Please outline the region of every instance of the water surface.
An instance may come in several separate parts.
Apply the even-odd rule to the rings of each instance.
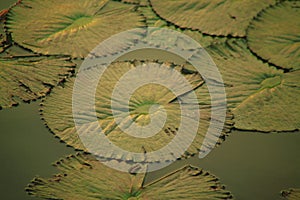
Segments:
[[[1,199],[10,200],[29,200],[34,198],[27,195],[24,190],[25,186],[37,175],[44,177],[49,177],[58,172],[51,164],[63,156],[68,155],[74,152],[72,148],[68,148],[57,139],[46,129],[43,122],[40,118],[38,111],[39,103],[37,102],[30,104],[22,104],[18,107],[15,107],[11,109],[5,109],[0,111],[0,157],[1,161],[0,170],[0,193]]]
[[[212,151],[208,156],[201,160],[196,157],[188,160],[179,161],[168,167],[160,171],[151,173],[146,180],[149,181],[164,174],[187,164],[191,164],[202,168],[210,172],[219,177],[222,183],[225,184],[227,189],[231,191],[237,200],[272,200],[281,199],[279,194],[282,189],[286,189],[292,187],[296,187],[300,188],[300,132],[294,133],[278,133],[268,134],[252,132],[248,132],[234,131],[222,145]]]

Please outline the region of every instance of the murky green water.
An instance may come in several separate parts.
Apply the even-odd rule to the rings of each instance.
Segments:
[[[192,159],[180,161],[158,172],[154,172],[148,176],[148,181],[152,181],[154,177],[159,176],[168,171],[170,171],[186,164],[191,164],[202,168],[212,173],[221,179],[221,182],[227,186],[226,188],[232,192],[237,200],[272,200],[281,199],[279,194],[280,190],[292,187],[300,187],[300,148],[299,144],[300,140],[300,132],[294,133],[286,133],[268,134],[248,132],[240,132],[234,131],[228,139],[219,147],[213,150],[206,158],[199,160],[197,157]]]
[[[16,108],[1,110],[0,113],[0,156],[1,160],[0,171],[0,193],[1,199],[10,200],[14,200],[35,199],[30,197],[24,192],[24,188],[29,182],[33,178],[37,175],[44,177],[48,177],[57,172],[50,164],[65,155],[71,154],[73,150],[68,148],[52,135],[45,127],[38,113],[38,102],[30,104],[23,104]]]
[[[227,141],[213,151],[205,158],[200,161],[197,157],[188,160],[177,162],[167,168],[160,171],[151,173],[147,177],[147,182],[155,179],[187,163],[189,163],[203,168],[218,176],[227,187],[235,196],[239,200],[273,200],[280,199],[279,194],[280,190],[291,187],[300,187],[300,132],[294,133],[269,134],[245,132],[233,132]],[[35,199],[26,195],[24,188],[35,175],[44,177],[48,177],[57,172],[50,164],[63,156],[74,152],[71,148],[67,148],[46,129],[38,113],[39,102],[35,102],[31,104],[22,104],[18,107],[10,109],[5,109],[0,111],[0,154],[1,161],[0,170],[0,189],[1,199],[12,200]]]

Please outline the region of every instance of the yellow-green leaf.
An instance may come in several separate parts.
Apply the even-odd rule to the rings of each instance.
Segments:
[[[28,56],[24,57],[12,57],[0,58],[0,107],[9,107],[17,104],[21,101],[27,101],[34,100],[45,95],[50,92],[50,89],[58,83],[65,79],[73,70],[74,64],[69,61],[69,58],[65,57],[52,56],[48,57],[44,56]]]
[[[182,28],[187,28],[195,30],[199,30],[204,33],[212,35],[227,36],[229,35],[234,36],[245,36],[247,27],[252,19],[254,17],[263,9],[276,2],[275,0],[200,0],[150,0],[152,6],[156,13],[164,19],[177,25]]]
[[[291,189],[283,191],[282,190],[281,194],[285,199],[290,200],[299,200],[300,198],[300,189]]]
[[[36,178],[27,186],[26,191],[31,195],[45,199],[76,200],[97,200],[101,199],[120,200],[124,199],[155,200],[167,200],[172,199],[176,200],[183,199],[195,200],[204,199],[216,200],[223,199],[232,199],[230,192],[226,191],[217,178],[204,170],[189,166],[183,168],[173,172],[154,182],[148,185],[143,185],[145,174],[133,174],[116,171],[106,166],[102,163],[91,156],[79,154],[75,156],[70,156],[57,162],[55,166],[59,169],[60,173],[49,179],[40,178]]]
[[[139,9],[144,16],[146,20],[146,23],[148,27],[156,27],[172,29],[187,35],[196,41],[203,47],[204,47],[208,46],[214,42],[218,41],[222,41],[226,39],[224,38],[218,37],[214,37],[207,35],[205,35],[198,31],[185,29],[183,30],[178,27],[174,24],[170,23],[167,22],[155,13],[151,7],[140,7]]]
[[[292,131],[300,128],[300,102],[298,101],[300,88],[300,71],[288,73],[283,73],[283,71],[270,66],[255,57],[247,48],[246,42],[242,40],[228,40],[227,42],[213,45],[207,48],[208,51],[217,65],[223,78],[226,89],[228,107],[231,109],[234,115],[235,127],[239,129],[250,130],[255,130],[268,132],[273,131]]]
[[[42,0],[24,0],[18,5],[10,10],[7,22],[8,29],[12,34],[14,40],[19,44],[38,53],[49,54],[59,54],[70,55],[73,57],[84,57],[101,42],[113,35],[133,28],[137,28],[144,25],[143,18],[139,13],[134,11],[134,5],[124,4],[120,2],[105,0],[91,0],[87,1],[83,0]],[[117,44],[111,45],[101,50],[108,54],[120,51],[127,46]],[[141,37],[141,33],[137,32],[132,38],[128,38],[129,42],[124,44],[129,45],[133,45],[133,41]]]
[[[247,37],[249,46],[253,52],[254,52],[264,59],[280,67],[287,69],[300,69],[300,1],[283,1],[283,2],[273,7],[268,8],[263,12],[255,19],[252,22],[247,32]]]

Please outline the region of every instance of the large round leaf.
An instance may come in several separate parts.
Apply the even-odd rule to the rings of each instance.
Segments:
[[[69,58],[64,57],[52,56],[48,57],[42,56],[37,57],[33,56],[29,56],[27,57],[16,57],[0,58],[0,107],[9,107],[16,104],[21,101],[28,101],[36,99],[43,96],[48,93],[52,87],[56,85],[68,76],[73,69],[75,65],[69,61]]]
[[[241,40],[229,40],[225,43],[217,44],[210,46],[207,50],[217,65],[223,78],[226,89],[228,107],[232,110],[234,115],[235,127],[239,129],[266,131],[288,131],[295,130],[300,128],[300,117],[299,106],[300,108],[299,95],[300,86],[299,79],[299,70],[292,73],[283,73],[282,70],[278,70],[259,60],[248,51],[245,41]],[[198,94],[205,94],[202,91]]]
[[[225,36],[229,35],[234,36],[245,36],[245,31],[253,17],[254,17],[263,9],[276,2],[275,0],[227,0],[178,0],[150,0],[154,10],[164,19],[182,28],[187,28],[195,30],[199,30],[204,33],[212,35],[220,35]]]
[[[99,81],[95,98],[96,103],[95,108],[99,122],[108,139],[118,146],[130,152],[135,152],[140,153],[151,152],[160,149],[169,143],[177,133],[181,115],[180,106],[174,94],[168,89],[162,86],[155,84],[148,84],[136,90],[133,94],[129,103],[129,107],[131,112],[131,119],[136,123],[142,126],[147,125],[150,121],[151,116],[147,112],[152,105],[160,105],[164,107],[168,116],[165,124],[161,130],[154,136],[147,138],[139,138],[133,137],[122,131],[116,123],[111,110],[112,95],[115,85],[124,74],[142,63],[136,62],[118,62],[109,67]],[[47,125],[54,133],[58,137],[69,145],[82,150],[86,150],[82,144],[76,131],[73,120],[72,111],[72,96],[74,79],[71,79],[63,88],[57,87],[52,92],[45,100],[42,107],[42,113]],[[218,120],[216,119],[211,119],[211,111],[210,102],[201,106],[200,113],[200,120],[197,134],[194,141],[186,152],[186,156],[198,153],[201,146],[211,120]],[[151,64],[161,68],[163,67],[169,69],[173,68],[181,73],[188,81],[194,89],[201,86],[203,82],[199,74],[186,69],[181,66],[148,62],[145,64]],[[127,155],[120,155],[108,152],[108,155],[101,155],[105,157],[122,158],[129,160],[137,160],[137,158],[133,158]],[[223,138],[230,130],[231,124],[231,117],[229,114],[222,135]],[[120,112],[126,109],[123,105],[127,106],[127,102],[117,98],[118,103],[123,106],[119,107]],[[80,118],[86,119],[93,115],[89,111],[85,111]],[[174,87],[181,87],[174,76]],[[218,135],[208,135],[213,141]],[[182,95],[190,92],[188,90],[182,89]],[[131,82],[138,81],[142,77],[137,77]],[[123,122],[126,124],[129,119],[124,117]],[[214,126],[214,131],[217,132],[219,128]],[[141,158],[141,161],[147,161],[147,158]],[[187,137],[191,134],[186,129]],[[191,110],[195,106],[190,104]],[[159,76],[160,71],[157,71],[157,76]],[[118,113],[122,116],[122,112]]]
[[[212,200],[225,199],[232,199],[232,195],[221,185],[216,177],[196,167],[188,166],[173,172],[154,182],[148,185],[143,185],[145,174],[133,174],[116,171],[106,166],[89,155],[80,155],[72,156],[60,160],[54,165],[60,170],[60,174],[56,175],[50,179],[36,178],[27,186],[26,191],[31,195],[45,199],[77,200],[81,199],[90,200],[108,199],[113,200],[129,199],[152,200],[187,199],[191,200],[196,199],[208,199]]]
[[[300,9],[300,1],[283,1],[283,2],[273,7],[268,8],[260,15],[255,19],[252,22],[248,30],[248,34],[247,34],[249,46],[254,52],[264,59],[274,64],[283,68],[290,69],[300,69]]]
[[[285,199],[290,200],[299,200],[300,198],[300,189],[291,189],[283,191],[282,190],[281,194],[284,198],[285,196]]]
[[[8,29],[12,32],[14,40],[21,45],[36,52],[46,54],[66,54],[75,57],[84,57],[101,42],[113,35],[133,28],[141,27],[143,18],[140,14],[134,11],[134,6],[113,1],[103,0],[92,0],[88,1],[82,0],[28,0],[23,0],[19,6],[13,8],[9,13],[7,24]],[[121,50],[126,47],[122,44],[112,44],[102,51],[109,53],[114,53]],[[131,37],[128,45],[132,45],[133,41],[142,36],[138,34]]]

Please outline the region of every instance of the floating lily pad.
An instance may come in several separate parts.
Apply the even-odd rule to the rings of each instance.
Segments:
[[[10,10],[7,22],[8,29],[13,35],[13,39],[19,44],[38,53],[49,54],[59,54],[70,55],[73,57],[84,57],[101,42],[113,35],[133,28],[137,28],[144,25],[143,18],[139,13],[134,11],[134,5],[124,4],[119,2],[104,0],[93,0],[89,1],[79,0],[62,0],[58,1],[54,0],[45,1],[33,0],[24,0],[17,6]],[[133,44],[134,40],[140,38],[143,33],[138,33],[130,38],[125,38],[129,40],[121,44],[112,44],[103,50],[108,54],[120,51]]]
[[[268,132],[271,131],[288,131],[295,130],[300,128],[300,114],[299,110],[300,106],[299,98],[300,82],[299,83],[300,72],[296,71],[291,73],[283,73],[282,70],[278,70],[259,60],[248,51],[245,40],[229,40],[225,43],[217,44],[210,46],[207,50],[217,65],[223,78],[226,89],[228,107],[231,109],[234,115],[235,127],[239,129],[248,130],[255,130]],[[198,94],[206,94],[203,92],[198,92]],[[201,90],[202,88],[197,89]]]
[[[247,27],[252,19],[254,17],[263,9],[270,5],[275,4],[276,0],[256,0],[252,1],[248,0],[230,0],[226,1],[222,0],[206,0],[202,1],[196,0],[150,0],[152,6],[156,13],[164,19],[182,28],[187,28],[200,31],[204,33],[212,35],[227,36],[229,35],[234,36],[245,36]]]
[[[145,174],[133,174],[116,171],[106,166],[89,155],[80,155],[70,156],[57,162],[55,166],[60,170],[60,174],[56,175],[50,179],[36,178],[27,186],[26,191],[31,195],[45,199],[56,199],[71,200],[84,199],[88,200],[109,199],[126,199],[155,200],[159,199],[164,200],[175,199],[209,199],[213,200],[224,199],[232,199],[230,192],[226,191],[217,178],[204,170],[189,166],[183,168],[173,172],[150,184],[144,185],[144,180]]]
[[[132,120],[141,126],[147,125],[150,121],[151,117],[148,111],[151,106],[159,105],[163,106],[167,114],[167,119],[164,126],[156,135],[146,138],[138,138],[130,136],[120,129],[113,116],[111,109],[112,95],[115,85],[124,74],[131,69],[143,64],[143,62],[117,62],[109,67],[99,81],[95,98],[97,116],[99,119],[99,123],[109,140],[118,146],[128,151],[140,153],[151,152],[159,149],[168,144],[174,137],[177,133],[181,115],[180,106],[174,94],[169,90],[159,85],[153,84],[146,85],[136,90],[133,94],[129,104],[130,111]],[[72,96],[74,79],[72,79],[62,88],[57,86],[45,100],[41,108],[44,120],[53,133],[69,145],[81,150],[86,150],[81,142],[74,125],[72,113]],[[187,151],[185,156],[196,154],[200,148],[207,131],[211,117],[210,101],[208,104],[202,106],[200,110],[200,120],[197,135]],[[185,69],[184,67],[165,63],[165,64],[146,62],[145,67],[153,65],[159,68],[174,69],[181,73],[191,85],[194,90],[203,84],[202,77],[198,74]],[[224,136],[228,134],[232,125],[231,118],[232,116],[228,114],[226,124],[221,136],[224,140]],[[122,116],[122,110],[125,113],[127,103],[121,99],[117,99],[121,106],[118,110],[120,111],[118,116]],[[126,155],[101,155],[105,157],[121,158],[125,157],[129,160],[137,160]],[[82,119],[88,120],[92,115],[89,110],[82,114]],[[129,127],[133,124],[126,124],[130,118],[124,117],[121,122]],[[175,87],[183,87],[177,81],[176,76],[173,81]],[[195,128],[191,127],[185,131],[186,137],[190,136],[189,131]],[[182,88],[182,95],[190,91]],[[141,77],[137,77],[130,81],[139,81]],[[210,135],[210,140],[220,136]],[[189,109],[195,108],[195,105],[186,103],[191,107]],[[140,159],[147,162],[147,158]],[[157,75],[158,77],[160,72],[158,69]],[[217,131],[218,127],[213,130]],[[184,101],[184,97],[180,100]],[[196,125],[199,122],[195,121]]]
[[[284,198],[285,196],[285,199],[290,200],[299,200],[300,198],[300,189],[291,189],[283,191],[282,190],[281,194]]]
[[[248,37],[248,43],[251,50],[264,59],[269,61],[269,62],[286,69],[300,69],[300,9],[300,1],[283,1],[283,2],[273,7],[270,7],[260,14],[257,18],[253,20],[248,30],[247,39]]]
[[[28,101],[33,100],[46,95],[50,90],[54,86],[61,81],[67,77],[74,68],[74,64],[69,61],[69,58],[64,57],[52,56],[48,57],[42,56],[37,57],[33,56],[26,57],[18,57],[0,58],[0,82],[1,86],[0,91],[0,107],[9,107],[17,104],[21,101]]]

